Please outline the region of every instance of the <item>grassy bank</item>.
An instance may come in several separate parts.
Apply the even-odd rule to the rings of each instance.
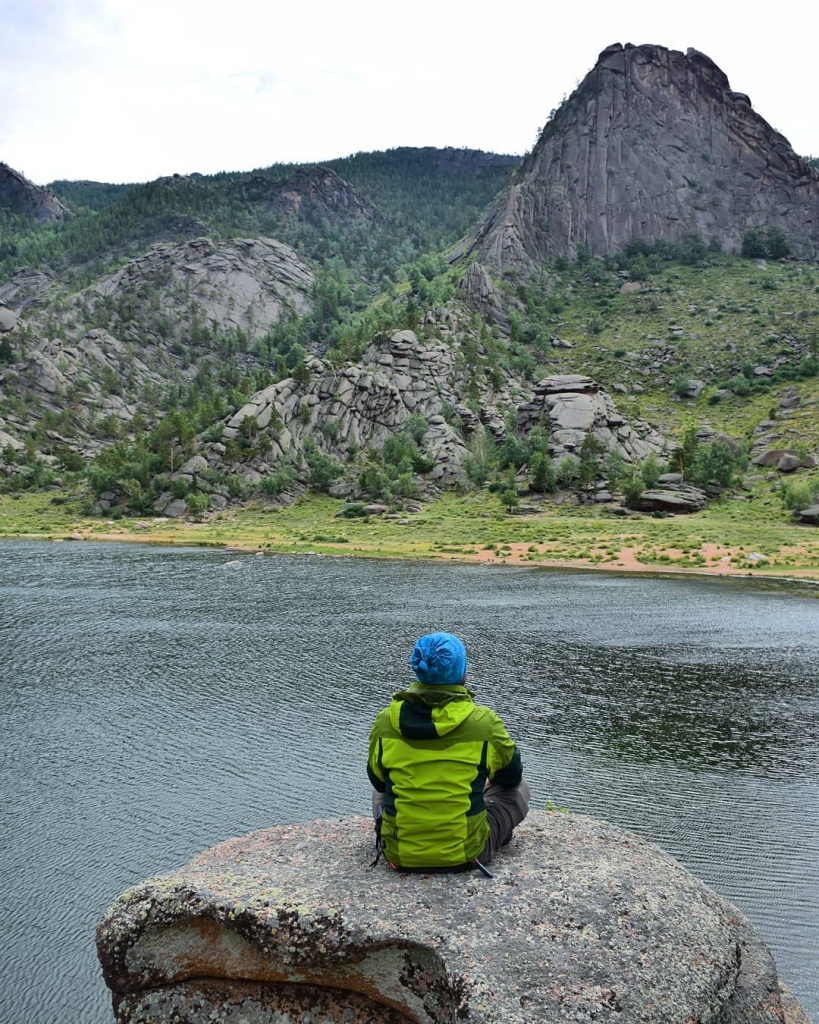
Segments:
[[[778,502],[763,491],[749,501],[726,500],[692,516],[660,518],[636,515],[621,519],[599,510],[548,505],[538,514],[509,516],[495,495],[447,496],[417,514],[393,518],[337,519],[341,502],[315,494],[288,509],[259,505],[217,514],[205,523],[160,519],[104,519],[82,516],[81,497],[53,493],[24,493],[18,497],[0,496],[0,539],[91,539],[246,548],[272,553],[312,553],[335,556],[470,560],[496,564],[526,564],[631,571],[673,571],[788,576],[819,580],[819,531],[790,523]]]

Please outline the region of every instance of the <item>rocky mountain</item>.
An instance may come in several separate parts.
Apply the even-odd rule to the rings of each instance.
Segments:
[[[474,249],[478,261],[496,275],[513,272],[531,273],[541,262],[559,257],[574,258],[583,247],[597,257],[619,252],[632,239],[679,241],[693,232],[728,251],[738,251],[746,229],[776,226],[785,232],[795,253],[813,258],[819,254],[819,173],[795,153],[786,139],[754,111],[748,96],[732,91],[727,77],[710,58],[695,50],[680,52],[653,45],[615,44],[602,52],[594,68],[551,118],[511,187],[504,193],[478,231]]]
[[[4,163],[0,162],[0,209],[4,209],[41,223],[59,223],[69,215],[69,211],[57,197],[51,189],[35,185],[20,173]]]
[[[337,226],[363,221],[371,221],[377,216],[372,203],[329,167],[317,166],[299,169],[294,175],[283,182],[276,182],[265,176],[254,174],[249,179],[237,182],[235,187],[251,201],[268,203],[271,209],[293,218],[301,218],[318,227],[324,219],[331,225]]]
[[[285,317],[300,317],[311,311],[315,278],[312,270],[291,247],[272,239],[253,238],[218,244],[203,238],[180,244],[162,243],[77,293],[52,302],[58,286],[53,277],[22,271],[0,289],[0,328],[12,340],[17,357],[0,370],[0,396],[24,400],[25,408],[6,412],[6,442],[20,448],[32,422],[49,415],[61,417],[61,432],[51,429],[52,439],[86,453],[100,448],[93,429],[98,420],[112,417],[126,427],[139,411],[154,420],[157,401],[163,402],[170,385],[190,381],[204,360],[220,362],[235,357]],[[24,311],[20,321],[12,310]]]
[[[56,229],[19,231],[0,254],[0,482],[12,490],[88,469],[100,513],[120,505],[141,513],[198,514],[251,498],[290,500],[308,485],[356,500],[431,497],[442,487],[492,485],[516,504],[519,491],[576,490],[580,502],[608,502],[646,472],[654,487],[681,416],[671,403],[717,403],[819,376],[812,279],[808,267],[717,257],[704,243],[738,244],[744,224],[780,228],[802,252],[812,245],[817,176],[756,113],[706,57],[652,47],[615,47],[604,52],[596,68],[553,118],[513,182],[482,221],[479,215],[509,174],[511,158],[458,150],[398,150],[331,161],[329,166],[277,167],[246,174],[173,176],[143,185],[61,184],[76,204],[76,214]],[[701,255],[684,267],[699,274],[723,264],[727,272],[686,303],[670,253],[626,256],[618,250],[633,237],[683,239],[700,234]],[[693,437],[692,445],[722,445],[710,463],[700,459],[699,486],[729,486],[737,450],[724,421]],[[702,183],[726,193],[718,204]],[[765,432],[781,448],[792,438]],[[468,223],[481,225],[460,244]]]

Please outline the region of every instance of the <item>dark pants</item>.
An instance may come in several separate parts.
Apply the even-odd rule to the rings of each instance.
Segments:
[[[507,845],[511,839],[513,830],[528,815],[530,796],[530,785],[523,779],[517,787],[505,788],[491,783],[484,791],[484,800],[486,805],[488,822],[490,827],[490,836],[479,859],[484,864],[489,864],[501,847]]]
[[[526,816],[529,810],[530,786],[524,778],[517,787],[506,788],[491,783],[484,789],[484,798],[490,830],[490,836],[479,858],[482,864],[489,864],[501,847],[508,844],[511,839],[513,830]],[[378,817],[383,806],[384,794],[373,789],[372,798],[372,809],[374,820]]]

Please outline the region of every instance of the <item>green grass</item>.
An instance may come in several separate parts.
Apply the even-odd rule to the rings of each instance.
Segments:
[[[624,550],[635,555],[642,570],[714,570],[727,565],[732,571],[762,575],[801,575],[819,580],[819,530],[793,525],[780,503],[763,488],[753,501],[715,503],[705,511],[689,517],[631,517],[623,521],[593,510],[548,506],[541,515],[508,516],[496,496],[484,493],[466,498],[449,495],[415,515],[404,525],[384,519],[336,520],[341,502],[315,494],[291,507],[254,506],[222,513],[201,524],[169,520],[84,518],[79,495],[57,506],[51,493],[28,493],[16,498],[0,496],[0,538],[40,538],[63,539],[79,532],[88,538],[225,547],[240,546],[272,553],[316,553],[330,556],[507,561],[538,565],[561,564],[618,569]]]
[[[798,441],[819,450],[819,416],[804,402],[819,399],[819,378],[772,385],[769,391],[716,400],[717,385],[739,375],[743,364],[772,366],[779,359],[797,365],[804,355],[816,354],[819,343],[819,269],[810,265],[769,263],[764,271],[753,261],[724,256],[716,258],[712,266],[694,267],[671,263],[642,283],[640,291],[620,295],[621,279],[596,261],[597,272],[573,265],[561,274],[562,282],[557,291],[569,296],[559,313],[538,312],[541,331],[573,343],[572,349],[545,350],[545,372],[586,373],[611,391],[616,384],[624,385],[629,393],[613,395],[626,416],[642,416],[668,433],[677,433],[686,422],[708,422],[716,429],[739,439],[749,436],[752,428],[778,406],[778,396],[785,387],[795,387],[802,397],[803,406],[778,424],[784,446]],[[707,388],[697,400],[677,398],[672,385],[677,373],[706,382]],[[663,365],[646,376],[642,370],[658,360]],[[674,350],[669,362],[664,361],[663,351],[669,346]],[[682,328],[682,335],[670,334],[669,325]],[[635,384],[645,390],[637,395],[630,391]],[[596,319],[597,334],[588,327]]]

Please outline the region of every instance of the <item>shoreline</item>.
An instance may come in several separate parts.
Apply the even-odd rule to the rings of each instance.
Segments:
[[[87,542],[138,544],[171,547],[191,547],[238,554],[351,559],[376,559],[380,561],[448,562],[498,568],[506,567],[593,573],[605,573],[642,578],[694,577],[784,584],[819,585],[819,570],[795,567],[788,575],[761,568],[741,570],[726,563],[714,566],[651,566],[632,558],[627,563],[597,562],[574,559],[532,559],[512,550],[509,555],[497,557],[490,552],[460,553],[443,552],[411,553],[368,551],[337,551],[273,549],[247,539],[238,539],[229,541],[198,539],[194,537],[160,537],[155,534],[137,535],[130,533],[97,533],[88,530],[76,531],[69,536],[53,534],[48,535],[36,534],[0,535],[0,542],[82,543]]]

